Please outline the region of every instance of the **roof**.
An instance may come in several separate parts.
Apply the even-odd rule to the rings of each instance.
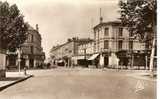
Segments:
[[[100,23],[92,28],[95,29],[102,26],[108,25],[117,26],[121,25],[121,22],[119,21],[111,21],[107,22],[104,22]]]
[[[88,38],[81,38],[83,39],[78,39],[77,43],[78,42],[80,43],[78,44],[90,43],[88,42],[93,42],[95,40]]]
[[[50,52],[51,52],[61,47],[63,45],[56,45],[58,46],[54,46],[52,47]]]
[[[41,39],[42,39],[41,34],[28,23],[27,22],[28,29],[28,33],[32,34],[36,34],[34,33],[38,34]]]
[[[87,39],[87,40],[81,43],[78,44],[81,45],[91,43],[95,41],[92,39]]]
[[[77,43],[82,44],[93,41],[92,39],[88,38],[80,38],[78,39],[73,39],[75,40],[68,41],[60,45],[54,46],[52,48],[50,52],[54,51],[67,44],[73,42],[79,42]]]
[[[36,30],[28,23],[27,22],[28,30]]]

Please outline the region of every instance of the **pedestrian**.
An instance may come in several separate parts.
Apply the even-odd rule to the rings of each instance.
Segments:
[[[64,66],[67,67],[67,63],[68,62],[64,61]]]
[[[119,65],[120,61],[120,59],[118,58],[117,57],[115,66],[117,66],[116,70],[117,68],[117,71],[120,71],[118,70],[122,68],[119,68],[120,63]]]
[[[47,63],[47,68],[49,69],[51,65],[50,63]]]
[[[98,68],[98,60],[96,58],[95,61],[96,68]]]
[[[24,75],[27,75],[27,66],[24,66]]]

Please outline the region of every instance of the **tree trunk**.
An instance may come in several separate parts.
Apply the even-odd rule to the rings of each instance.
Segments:
[[[150,72],[150,73],[153,78],[153,71],[154,61],[155,49],[155,45],[156,41],[155,36],[153,39],[151,52],[150,59],[150,66],[149,64]]]

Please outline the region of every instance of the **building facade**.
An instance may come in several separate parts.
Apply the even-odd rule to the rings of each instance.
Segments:
[[[87,55],[92,55],[94,52],[94,40],[90,39],[89,40],[82,44],[79,44],[78,47],[78,55],[83,55],[84,57],[85,53]]]
[[[122,24],[118,21],[112,21],[110,22],[101,22],[93,28],[94,32],[94,41],[95,39],[94,48],[94,53],[100,55],[99,62],[98,62],[96,63],[100,63],[104,66],[110,67],[114,66],[127,65],[125,66],[132,65],[143,65],[145,64],[140,64],[140,62],[136,62],[136,61],[141,60],[142,63],[142,60],[145,61],[143,55],[144,57],[145,48],[144,43],[139,42],[139,40],[137,39],[135,39],[134,35],[133,35],[127,31],[127,29],[121,25]],[[104,62],[100,62],[101,60]],[[145,63],[144,61],[143,63]],[[98,58],[98,55],[97,56]],[[137,58],[138,57],[140,58]]]
[[[53,61],[51,62],[55,64],[58,63],[62,63],[63,67],[64,65],[69,66],[75,65],[77,64],[78,50],[78,45],[81,44],[85,43],[88,38],[86,39],[73,38],[71,39],[67,39],[69,40],[65,43],[61,45],[59,45],[55,47],[52,48],[50,52],[50,56],[51,56]]]
[[[77,57],[77,65],[82,65],[86,66],[89,65],[89,62],[86,60],[90,59],[88,58],[92,56],[93,53],[94,55],[94,40],[92,39],[88,39],[86,42],[78,45],[78,56],[74,56]]]
[[[29,68],[36,68],[42,65],[43,65],[45,58],[45,52],[44,54],[43,49],[41,45],[41,41],[42,39],[40,34],[38,30],[38,25],[36,25],[36,29],[35,29],[29,25],[29,27],[26,41],[20,46],[20,64],[21,68],[25,68],[23,67],[26,66]],[[8,54],[7,61],[7,67],[10,68],[17,68],[18,64],[18,55],[15,51],[15,54]]]

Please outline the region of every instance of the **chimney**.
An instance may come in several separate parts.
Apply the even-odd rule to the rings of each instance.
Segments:
[[[36,25],[36,29],[39,33],[39,28],[37,23]]]

